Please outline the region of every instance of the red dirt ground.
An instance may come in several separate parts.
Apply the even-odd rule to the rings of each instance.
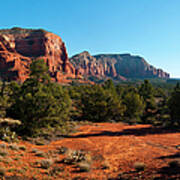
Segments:
[[[178,149],[178,145],[180,145],[180,130],[179,132],[171,130],[165,130],[158,128],[154,128],[149,125],[126,125],[118,123],[98,123],[90,125],[86,125],[79,128],[77,133],[75,133],[60,140],[49,143],[51,144],[41,146],[33,145],[27,142],[21,142],[17,145],[26,145],[26,151],[15,151],[8,149],[9,154],[6,159],[10,158],[10,162],[0,162],[0,167],[5,167],[7,171],[6,176],[10,176],[14,175],[27,177],[23,179],[73,179],[95,179],[99,180],[116,179],[138,179],[180,179],[180,169],[175,169],[169,168],[168,163],[173,160],[180,160],[180,149]],[[64,167],[64,171],[55,176],[49,174],[49,170],[44,170],[35,165],[36,160],[45,159],[44,157],[37,157],[30,151],[35,148],[44,152],[53,151],[62,146],[76,150],[84,150],[90,152],[93,162],[91,166],[93,168],[88,172],[78,172],[75,165],[66,165],[62,163],[54,164],[52,166],[56,166]],[[134,166],[134,162],[141,162],[145,164],[145,170],[140,172],[135,171]],[[54,157],[50,157],[62,160],[64,156],[59,154]],[[108,164],[108,168],[104,169],[101,167],[105,164]]]

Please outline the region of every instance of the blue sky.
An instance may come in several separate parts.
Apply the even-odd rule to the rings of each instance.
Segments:
[[[42,28],[57,34],[62,38],[66,45],[69,56],[79,53],[85,50],[89,51],[91,54],[108,53],[130,53],[134,55],[139,55],[145,58],[149,63],[170,73],[172,77],[176,77],[180,78],[180,0],[7,0],[1,2],[0,17],[0,28],[10,28],[16,26],[26,28]]]

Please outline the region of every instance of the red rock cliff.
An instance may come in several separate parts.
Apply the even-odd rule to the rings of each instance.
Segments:
[[[42,30],[36,30],[16,28],[13,28],[8,30],[0,30],[0,72],[1,78],[8,80],[18,80],[22,82],[28,77],[29,71],[29,66],[33,59],[44,59],[49,67],[49,71],[51,76],[54,81],[61,82],[66,82],[68,77],[75,77],[75,70],[73,66],[69,61],[65,45],[60,37],[52,33]]]
[[[143,58],[139,56],[135,56],[128,54],[103,54],[92,56],[86,51],[76,55],[71,58],[70,57],[70,62],[73,64],[76,69],[76,74],[79,75],[79,74],[88,77],[92,77],[90,76],[97,77],[102,79],[110,77],[114,79],[125,80],[129,78],[169,78],[169,74],[160,69],[157,69],[151,65],[146,62]]]
[[[112,77],[114,78],[118,76],[116,71],[115,66],[116,61],[113,60],[113,58],[111,62],[109,62],[97,61],[97,59],[89,54],[89,52],[85,51],[81,53],[70,58],[70,62],[73,64],[76,69],[76,74],[79,75],[86,76],[84,77],[93,76],[98,78],[107,77]],[[126,78],[119,76],[121,80],[126,80]]]

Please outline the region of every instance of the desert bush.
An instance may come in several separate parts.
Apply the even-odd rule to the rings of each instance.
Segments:
[[[67,152],[68,150],[68,148],[66,147],[57,147],[57,150],[59,154],[63,154]]]
[[[45,169],[49,169],[53,163],[53,160],[51,159],[44,159],[39,162],[41,167],[41,168]]]
[[[104,169],[109,169],[110,168],[110,164],[109,161],[105,160],[102,165],[101,168]]]
[[[13,159],[16,161],[18,161],[22,158],[18,157],[15,157]]]
[[[52,170],[51,168],[48,174],[51,176],[55,176],[59,174],[59,173],[64,171],[64,168],[63,167],[56,166],[52,167]]]
[[[0,149],[0,156],[4,156],[3,157],[8,155],[9,154],[7,150],[5,149]]]
[[[0,144],[0,148],[2,149],[6,149],[7,145],[5,144]]]
[[[19,146],[16,144],[9,144],[8,147],[9,149],[18,151],[19,150]]]
[[[31,153],[35,153],[39,151],[38,149],[34,148],[31,150]]]
[[[91,164],[89,162],[83,161],[79,163],[78,163],[77,167],[78,167],[80,172],[89,172],[91,169]]]
[[[11,131],[9,127],[4,128],[6,127],[2,128],[1,127],[0,132],[1,140],[8,142],[12,142],[11,141],[15,140],[16,136],[16,133]]]
[[[42,140],[37,140],[36,139],[35,144],[40,146],[42,145],[45,145],[45,141],[41,139]]]
[[[35,156],[42,157],[46,157],[46,156],[45,152],[41,151],[37,151],[36,153],[35,151]]]
[[[4,177],[6,174],[6,169],[4,167],[0,167],[0,177]]]
[[[8,118],[0,118],[0,127],[1,125],[0,132],[0,139],[1,139],[8,142],[12,141],[16,141],[17,140],[17,136],[15,131],[11,130],[18,127],[21,123],[20,121]]]
[[[47,158],[48,157],[56,158],[57,157],[57,153],[59,153],[55,150],[50,150],[45,154],[47,154]]]
[[[26,146],[25,145],[21,145],[20,144],[19,149],[25,151],[26,150]]]
[[[66,156],[63,160],[64,163],[69,164],[73,164],[79,162],[85,161],[87,162],[91,162],[91,158],[90,154],[85,152],[85,151],[80,150],[76,150],[68,149],[67,153],[66,151]]]
[[[2,162],[6,164],[6,165],[10,165],[8,164],[12,163],[12,159],[8,157],[4,158],[3,156],[0,160]]]

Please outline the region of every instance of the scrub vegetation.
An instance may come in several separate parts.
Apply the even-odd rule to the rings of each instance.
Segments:
[[[46,145],[46,140],[49,141],[56,135],[60,138],[69,137],[69,132],[79,125],[88,122],[88,124],[105,123],[123,123],[135,126],[135,125],[146,124],[156,128],[177,130],[180,128],[180,86],[178,82],[175,86],[169,85],[159,86],[155,83],[150,83],[149,79],[139,83],[115,83],[110,79],[100,84],[89,85],[89,84],[74,84],[63,86],[52,81],[48,73],[48,69],[43,60],[34,60],[30,67],[30,75],[28,79],[21,84],[17,82],[2,82],[0,88],[0,136],[1,140],[10,143],[9,145],[3,144],[0,148],[0,157],[8,157],[12,150],[15,153],[13,159],[22,159],[16,154],[19,152],[27,153],[28,149],[25,144],[17,145],[20,139],[33,140],[35,138],[36,145]],[[88,161],[89,152],[78,150],[71,150],[69,154],[65,153],[67,155],[61,160],[56,159],[58,152],[54,151],[50,153],[38,150],[33,154],[37,158],[46,158],[31,165],[34,167],[39,167],[47,171],[46,173],[52,174],[58,171],[62,172],[63,167],[53,167],[53,164],[57,163],[68,165],[75,164],[78,172],[89,172],[93,170],[93,156]],[[137,172],[146,170],[144,162],[140,162],[133,165]],[[2,167],[0,174],[3,177],[7,173],[6,168]],[[112,136],[113,132],[106,132],[102,132],[108,136]],[[112,169],[109,164],[106,169]],[[144,133],[143,129],[139,134]],[[127,131],[126,134],[131,133]],[[104,167],[102,162],[102,167]]]

